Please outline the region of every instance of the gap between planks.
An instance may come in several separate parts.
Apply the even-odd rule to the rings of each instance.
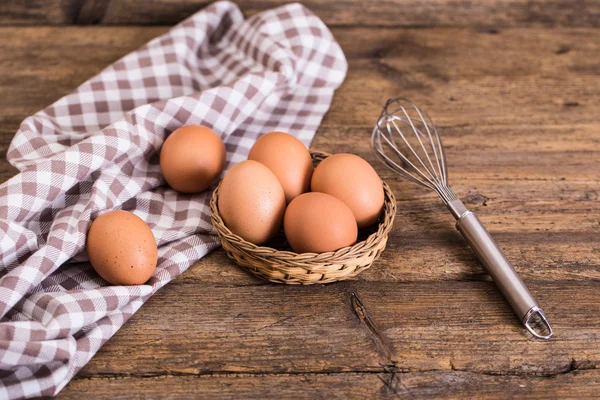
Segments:
[[[286,376],[335,375],[400,374],[422,374],[436,372],[447,373],[456,372],[476,375],[536,378],[548,378],[585,371],[599,371],[595,366],[584,363],[580,365],[573,358],[568,365],[551,372],[507,371],[494,371],[461,369],[452,366],[448,369],[428,369],[400,368],[393,365],[382,365],[377,367],[349,370],[290,371],[282,373],[267,371],[242,372],[238,373],[229,371],[199,371],[195,372],[185,371],[177,371],[146,373],[106,373],[98,372],[90,374],[78,373],[72,380],[107,379],[132,378],[141,379],[164,377],[209,377],[213,376],[224,377],[249,377],[272,376],[282,377]]]

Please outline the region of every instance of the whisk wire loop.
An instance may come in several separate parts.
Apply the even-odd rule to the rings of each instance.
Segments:
[[[443,184],[447,186],[447,173],[446,164],[443,146],[442,147],[441,139],[435,127],[431,122],[430,118],[428,117],[430,124],[426,123],[422,113],[415,105],[415,109],[417,112],[426,129],[429,139],[431,147],[434,153],[438,168],[439,169]],[[437,147],[439,147],[440,155],[439,157],[432,137],[431,130],[433,130],[437,141]],[[440,159],[442,160],[440,163]]]
[[[455,195],[449,187],[445,154],[441,140],[435,127],[426,113],[420,111],[416,105],[407,99],[397,98],[388,101],[382,111],[372,134],[371,144],[376,157],[384,164],[397,173],[414,182],[436,192],[446,204],[456,199]]]
[[[437,190],[434,183],[430,180],[417,169],[408,158],[406,158],[398,148],[392,135],[389,136],[383,135],[372,135],[372,147],[375,151],[376,157],[385,165],[392,170],[400,174],[409,180],[435,191]],[[382,143],[382,139],[393,149],[396,151],[402,162],[413,167],[415,174],[412,173],[400,165],[386,154],[387,153],[383,150],[385,145]]]
[[[394,136],[391,132],[390,126],[388,122],[387,126],[390,136],[382,136],[385,140],[392,148],[398,152],[398,156],[416,172],[423,180],[427,181],[429,185],[435,186],[435,182],[429,177],[420,171],[401,151],[395,143]],[[405,144],[412,150],[412,148],[400,129],[394,122],[393,116],[391,121],[394,126],[398,131]],[[417,157],[419,156],[414,153],[421,163],[423,164],[421,160]],[[426,183],[422,182],[422,184],[427,185]]]
[[[415,127],[413,120],[408,114],[404,106],[400,106],[403,112],[412,129],[416,133],[416,137],[422,149],[426,148],[420,137],[424,135],[420,130]],[[439,178],[431,160],[430,156],[428,151],[423,151],[431,167],[431,172],[427,167],[421,160],[417,155],[417,157],[421,163],[421,164],[429,174],[433,176],[437,179]],[[395,123],[394,119],[392,119],[393,123],[397,127]],[[406,140],[405,141],[410,148],[410,146]],[[429,143],[431,146],[431,137]],[[419,154],[415,152],[416,155]]]

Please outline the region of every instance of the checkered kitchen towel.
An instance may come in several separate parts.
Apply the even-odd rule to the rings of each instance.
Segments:
[[[331,103],[333,92],[344,81],[347,65],[342,51],[324,24],[305,7],[295,3],[245,19],[233,3],[218,1],[136,51],[121,59],[68,95],[24,121],[11,144],[7,158],[21,172],[0,187],[0,398],[17,398],[57,394],[113,334],[134,314],[151,295],[219,244],[209,218],[209,191],[196,195],[179,194],[165,186],[158,164],[159,149],[168,133],[185,124],[205,124],[222,134],[227,150],[228,167],[244,159],[258,135],[274,130],[291,132],[308,145]],[[86,233],[93,218],[110,209],[130,210],[149,223],[159,246],[159,261],[155,275],[143,286],[111,286],[100,278],[88,264],[84,250]]]

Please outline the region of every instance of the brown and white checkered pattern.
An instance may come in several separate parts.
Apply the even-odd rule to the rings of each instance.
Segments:
[[[151,295],[219,244],[209,219],[209,192],[191,196],[175,192],[165,185],[158,164],[158,152],[166,136],[181,125],[204,124],[221,133],[226,144],[228,167],[244,159],[257,136],[276,129],[293,133],[308,145],[330,105],[334,90],[344,81],[347,65],[342,51],[324,24],[302,5],[292,4],[245,19],[233,3],[218,1],[112,65],[51,106],[24,120],[8,151],[8,159],[21,172],[0,187],[0,398],[18,398],[57,394],[106,342]],[[145,285],[122,287],[108,285],[90,267],[84,251],[86,233],[92,220],[111,208],[133,211],[150,225],[159,246],[159,262],[155,274]]]

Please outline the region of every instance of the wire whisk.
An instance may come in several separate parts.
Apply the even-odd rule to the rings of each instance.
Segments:
[[[378,119],[371,138],[371,146],[378,160],[390,169],[409,180],[436,192],[456,219],[456,227],[489,273],[525,327],[537,338],[548,339],[554,334],[543,312],[501,250],[474,213],[468,210],[462,201],[458,199],[448,184],[448,172],[445,151],[439,134],[430,117],[409,100],[401,98],[388,99]]]

